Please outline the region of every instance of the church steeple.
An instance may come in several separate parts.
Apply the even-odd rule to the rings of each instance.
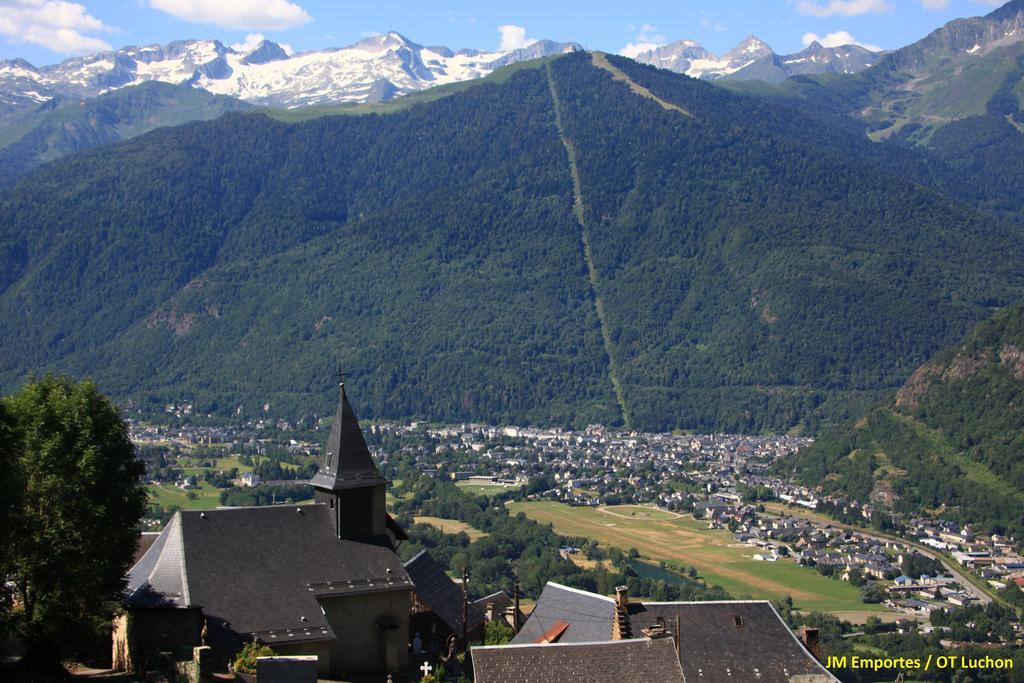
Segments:
[[[317,474],[310,481],[314,489],[316,502],[329,505],[333,512],[337,537],[344,539],[360,540],[384,535],[387,516],[385,504],[385,480],[374,464],[354,412],[348,400],[343,379],[340,383],[338,407],[327,444],[321,455]]]
[[[385,480],[377,469],[372,459],[353,410],[347,398],[343,379],[339,387],[339,403],[326,447],[321,455],[318,472],[311,481],[313,488],[334,491],[385,484]]]

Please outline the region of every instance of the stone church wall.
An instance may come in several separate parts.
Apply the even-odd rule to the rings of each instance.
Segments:
[[[331,667],[334,673],[378,674],[382,671],[394,674],[397,678],[406,676],[409,635],[409,611],[411,590],[395,590],[385,592],[323,598],[321,602],[336,639],[331,647]]]

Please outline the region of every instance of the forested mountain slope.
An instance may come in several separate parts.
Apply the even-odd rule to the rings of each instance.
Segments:
[[[1018,539],[1024,531],[1024,320],[1024,308],[1015,305],[980,324],[963,342],[942,352],[915,371],[891,401],[883,403],[852,424],[828,432],[793,460],[792,465],[808,485],[822,484],[825,491],[843,494],[853,499],[912,514],[928,509],[943,517],[976,522],[987,531],[1014,534]]]
[[[1022,299],[1024,242],[1018,229],[941,195],[943,169],[914,183],[904,177],[906,159],[871,153],[873,143],[788,108],[609,56],[617,77],[581,52],[395,114],[323,118],[290,125],[247,113],[166,130],[48,164],[0,195],[0,380],[6,387],[47,368],[91,375],[120,400],[151,408],[174,399],[192,399],[201,412],[258,414],[298,417],[319,410],[316,393],[337,363],[346,368],[368,416],[574,424],[626,422],[645,429],[783,429],[841,418],[876,402],[928,357],[996,308]]]

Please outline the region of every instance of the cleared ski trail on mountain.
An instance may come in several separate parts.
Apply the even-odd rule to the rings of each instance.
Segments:
[[[566,150],[573,187],[574,201],[573,212],[580,226],[584,257],[588,271],[588,277],[593,295],[597,315],[606,354],[608,358],[609,378],[622,414],[624,425],[628,428],[631,423],[631,417],[626,403],[624,390],[618,374],[613,343],[603,302],[600,296],[600,276],[592,255],[589,232],[586,224],[581,182],[577,166],[576,153],[573,141],[565,135],[561,113],[561,106],[550,64],[546,63],[544,68],[552,98],[556,125],[559,136]]]

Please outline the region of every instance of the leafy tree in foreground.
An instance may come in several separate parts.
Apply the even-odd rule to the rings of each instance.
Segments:
[[[15,460],[15,435],[11,417],[4,404],[0,401],[0,474],[0,537],[0,577],[7,576],[11,568],[10,562],[11,552],[11,517],[20,496],[19,478]],[[12,603],[12,595],[5,583],[0,581],[0,637],[6,637],[9,625],[8,620]]]
[[[137,542],[137,524],[144,511],[146,496],[138,481],[145,468],[137,457],[116,407],[89,381],[78,383],[49,375],[27,385],[3,402],[12,416],[17,443],[12,455],[20,476],[20,503],[11,511],[9,570],[22,611],[17,614],[20,634],[50,658],[85,654],[115,610]]]

